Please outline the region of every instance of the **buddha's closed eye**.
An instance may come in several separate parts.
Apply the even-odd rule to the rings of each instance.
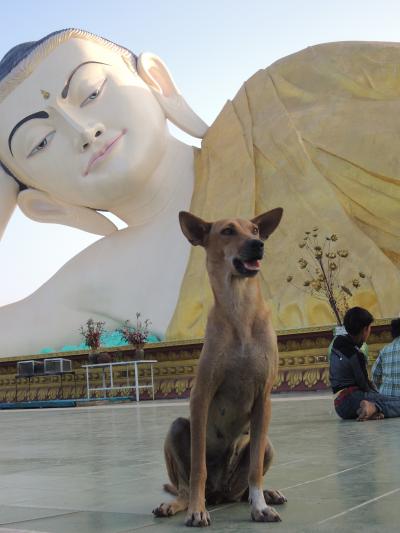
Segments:
[[[57,131],[53,130],[44,137],[31,151],[28,155],[28,158],[33,156],[39,152],[43,150],[49,145],[53,138],[56,132]]]
[[[107,81],[106,77],[96,89],[92,91],[89,95],[80,105],[81,108],[85,106],[100,96],[100,95],[103,91],[105,85]]]

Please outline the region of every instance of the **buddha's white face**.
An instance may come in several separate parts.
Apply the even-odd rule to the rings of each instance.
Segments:
[[[167,133],[165,117],[156,99],[141,78],[130,70],[118,53],[93,42],[75,38],[61,44],[39,64],[32,74],[17,87],[0,105],[0,159],[28,185],[47,192],[56,198],[72,204],[107,210],[135,193],[146,181],[158,164],[164,152]]]

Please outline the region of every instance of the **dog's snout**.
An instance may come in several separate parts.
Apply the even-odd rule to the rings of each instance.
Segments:
[[[264,244],[262,240],[256,239],[251,239],[247,241],[242,249],[242,253],[241,254],[244,259],[260,259],[263,257],[264,249]]]

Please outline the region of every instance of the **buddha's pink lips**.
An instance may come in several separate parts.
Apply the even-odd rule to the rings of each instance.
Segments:
[[[94,163],[100,159],[101,159],[110,152],[110,151],[121,138],[126,134],[127,130],[123,129],[121,133],[114,139],[105,144],[102,148],[102,149],[95,153],[90,159],[85,171],[83,175],[86,176],[89,174],[90,170]]]

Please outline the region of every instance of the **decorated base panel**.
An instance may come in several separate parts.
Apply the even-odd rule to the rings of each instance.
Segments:
[[[329,389],[329,378],[327,353],[329,345],[333,339],[332,328],[324,327],[278,332],[278,341],[280,358],[279,371],[274,387],[274,392],[311,391]],[[88,364],[88,352],[84,352],[63,353],[62,357],[71,360],[72,371],[62,374],[43,374],[28,376],[17,376],[17,366],[19,362],[26,360],[40,361],[61,356],[57,354],[5,358],[0,361],[0,403],[79,398],[87,398],[86,375],[82,365]],[[144,359],[158,360],[154,367],[154,386],[156,399],[173,399],[189,397],[202,345],[202,340],[146,344]],[[369,366],[374,362],[380,349],[391,340],[390,333],[390,320],[381,320],[374,325],[368,342]],[[135,359],[135,351],[132,347],[126,346],[106,350],[112,355],[112,361],[129,361]],[[96,391],[91,393],[92,399],[108,397],[135,398],[132,389],[122,389],[107,391]],[[149,364],[141,364],[139,372],[139,385],[147,385],[151,384],[151,372]],[[113,370],[114,386],[123,386],[127,379],[126,367],[121,366]],[[101,369],[91,370],[91,387],[101,387],[103,378]],[[152,399],[151,389],[140,389],[140,400]],[[134,376],[132,367],[127,378],[132,384]],[[105,380],[109,378],[106,370]]]

